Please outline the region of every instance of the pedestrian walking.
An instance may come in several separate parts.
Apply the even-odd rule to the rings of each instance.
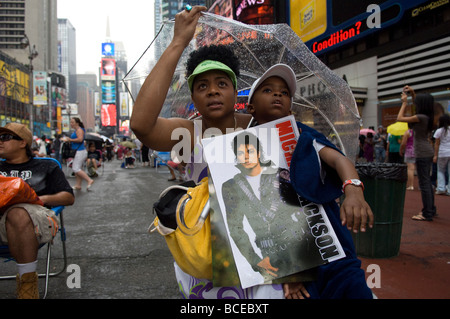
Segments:
[[[450,184],[448,180],[448,175],[450,172],[450,134],[449,130],[450,122],[450,115],[444,113],[439,119],[438,125],[439,127],[434,134],[435,142],[435,151],[433,159],[434,163],[437,163],[437,185],[436,194],[438,195],[443,194],[450,195]]]
[[[85,130],[84,125],[81,120],[77,117],[73,117],[70,121],[70,125],[74,131],[70,137],[63,138],[65,142],[71,142],[71,149],[76,151],[72,166],[73,171],[76,177],[76,183],[73,187],[74,190],[81,190],[82,181],[84,180],[87,182],[87,186],[86,190],[89,191],[91,187],[94,182],[94,180],[89,177],[83,169],[83,166],[87,158],[87,151],[85,145]]]

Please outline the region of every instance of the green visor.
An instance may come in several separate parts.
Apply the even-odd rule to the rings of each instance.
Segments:
[[[211,60],[204,60],[196,67],[194,71],[188,78],[188,83],[190,91],[192,92],[192,89],[195,77],[198,75],[211,70],[219,70],[225,72],[230,78],[236,90],[237,88],[237,79],[235,73],[226,65],[220,62]]]

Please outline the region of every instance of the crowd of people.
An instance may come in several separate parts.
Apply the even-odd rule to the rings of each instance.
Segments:
[[[184,127],[190,134],[190,144],[193,158],[201,157],[203,152],[201,138],[205,128],[215,127],[225,134],[231,129],[246,128],[252,119],[254,125],[266,123],[290,115],[292,99],[296,91],[295,74],[288,65],[277,64],[270,68],[253,84],[248,97],[248,114],[236,113],[234,109],[237,96],[237,78],[240,74],[239,59],[230,48],[222,45],[203,46],[191,53],[186,65],[187,80],[194,106],[203,115],[195,121],[182,118],[159,118],[174,72],[181,55],[192,39],[200,16],[205,7],[196,6],[176,14],[173,39],[146,79],[136,99],[131,120],[131,127],[138,139],[133,146],[107,144],[101,153],[93,143],[85,145],[85,127],[79,118],[72,118],[70,124],[73,130],[71,135],[49,140],[44,136],[34,141],[28,128],[20,124],[8,124],[0,130],[0,174],[11,177],[13,172],[38,169],[46,172],[40,175],[38,183],[33,179],[26,180],[36,192],[44,205],[26,203],[0,209],[0,243],[9,245],[18,267],[17,283],[20,298],[37,298],[36,256],[39,243],[35,219],[54,217],[49,209],[53,205],[72,205],[75,199],[73,190],[80,190],[84,180],[88,191],[93,186],[96,171],[105,159],[110,161],[114,155],[124,162],[124,168],[133,168],[136,160],[142,161],[142,166],[150,166],[153,150],[170,152],[180,140],[172,139],[172,130]],[[301,123],[296,123],[302,134],[292,155],[291,170],[282,174],[292,187],[294,194],[323,208],[345,253],[344,258],[317,267],[317,277],[308,281],[287,281],[244,288],[238,285],[231,287],[213,287],[212,278],[197,278],[175,263],[174,268],[182,295],[200,297],[192,288],[200,286],[206,287],[203,298],[219,298],[225,288],[244,298],[311,299],[352,298],[372,298],[373,294],[367,285],[361,263],[357,257],[351,234],[373,227],[375,217],[364,197],[364,187],[352,162],[320,133]],[[430,94],[415,94],[411,87],[405,87],[402,97],[402,104],[397,119],[411,124],[406,136],[387,135],[384,127],[380,126],[375,134],[371,133],[360,139],[360,159],[370,162],[403,162],[415,164],[423,201],[423,210],[413,219],[431,221],[436,214],[430,174],[433,161],[438,167],[438,194],[450,194],[446,174],[450,166],[450,139],[448,135],[449,115],[439,116],[439,127],[434,134],[434,149],[428,138],[433,130],[434,102]],[[288,221],[288,217],[278,216],[270,197],[263,197],[264,191],[272,192],[281,174],[274,172],[261,178],[256,182],[249,177],[262,176],[264,169],[260,162],[261,154],[259,148],[250,144],[235,142],[236,165],[242,171],[234,177],[241,188],[246,189],[244,202],[254,197],[269,202],[265,208],[255,207],[251,212],[245,204],[238,205],[237,198],[244,195],[231,180],[224,185],[224,192],[229,198],[235,213],[229,220],[232,236],[237,243],[245,239],[242,229],[243,217],[264,219],[268,225],[284,225],[295,228],[296,224]],[[42,164],[38,158],[52,155],[62,162],[61,143],[69,142],[74,153],[72,166],[76,179],[75,185],[70,186],[62,171],[52,164]],[[258,271],[267,275],[278,271],[277,263],[286,264],[286,255],[274,257],[273,252],[262,241],[257,243],[264,256],[251,252],[252,264]],[[208,164],[202,160],[189,163],[170,161],[171,180],[175,180],[175,170],[183,169],[190,172],[190,178],[197,183],[207,176]],[[416,115],[406,116],[405,109],[408,103],[408,96],[412,96],[416,109]],[[278,235],[269,230],[261,236],[272,238]],[[86,164],[95,174],[87,174],[82,167]],[[255,165],[249,160],[252,156],[258,159]],[[42,236],[48,243],[53,235]],[[335,201],[345,195],[340,206]],[[292,260],[297,260],[299,256],[293,256]]]

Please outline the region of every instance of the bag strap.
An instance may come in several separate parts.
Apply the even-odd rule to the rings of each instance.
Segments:
[[[160,194],[160,200],[158,206],[164,207],[170,202],[173,200],[173,197],[168,196],[164,196],[170,191],[176,189],[181,190],[187,192],[188,188],[188,187],[183,186],[179,185],[175,185],[167,188]]]

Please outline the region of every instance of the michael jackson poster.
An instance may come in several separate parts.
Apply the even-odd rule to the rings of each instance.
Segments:
[[[300,135],[293,115],[266,124],[224,135],[203,139],[204,155],[210,170],[210,185],[213,273],[213,286],[227,286],[239,284],[244,288],[263,284],[314,280],[314,267],[345,257],[345,255],[322,206],[305,200],[299,197],[290,185],[289,170],[291,156]]]

